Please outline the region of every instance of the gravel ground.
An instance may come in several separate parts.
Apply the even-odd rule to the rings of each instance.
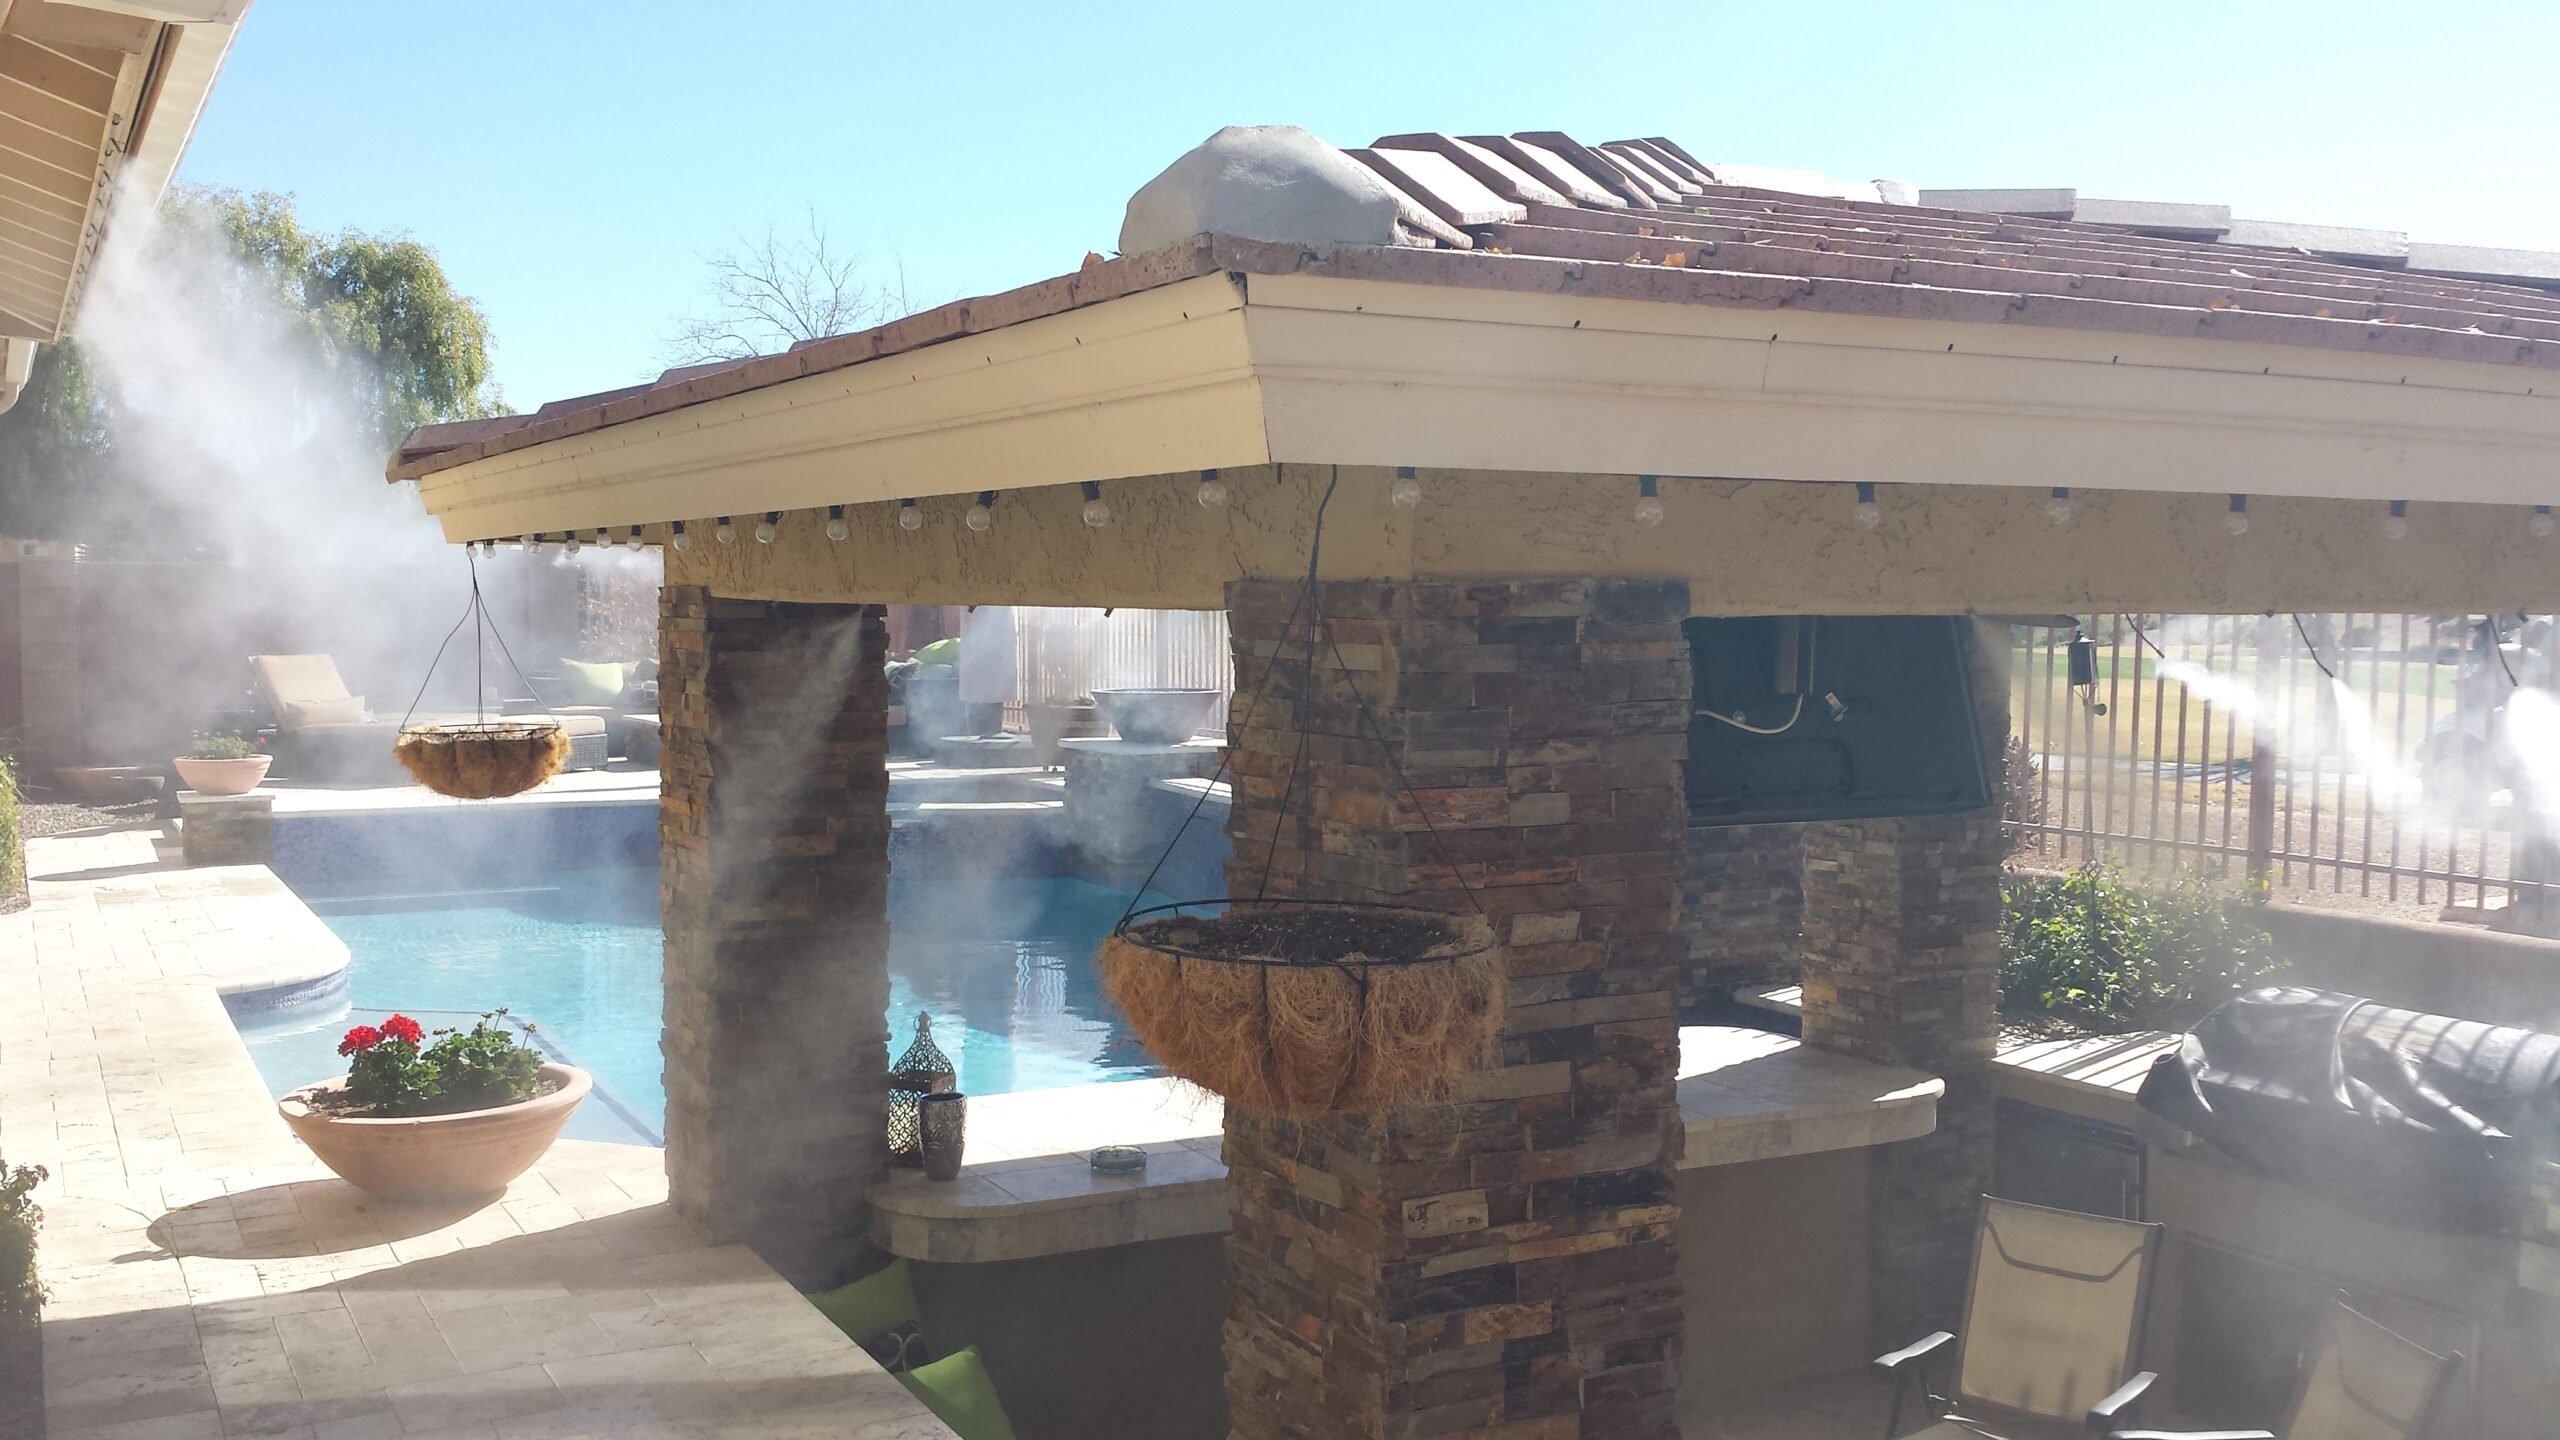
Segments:
[[[123,827],[154,820],[157,807],[156,800],[115,806],[97,807],[65,803],[31,803],[23,806],[24,832],[30,838],[107,827]]]

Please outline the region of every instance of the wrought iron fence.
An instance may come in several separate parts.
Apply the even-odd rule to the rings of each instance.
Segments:
[[[2155,870],[2192,866],[2281,889],[2319,891],[2476,909],[2560,901],[2560,872],[2550,839],[2560,814],[2560,706],[2549,616],[2439,616],[2360,613],[2274,616],[2106,615],[2079,617],[2077,627],[2014,627],[2010,809],[2026,851],[2062,864],[2103,855]]]

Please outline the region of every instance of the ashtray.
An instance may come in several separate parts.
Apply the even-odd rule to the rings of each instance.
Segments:
[[[1140,1147],[1125,1145],[1109,1145],[1100,1147],[1091,1152],[1089,1159],[1091,1171],[1103,1174],[1127,1174],[1143,1171],[1146,1164],[1146,1152]]]

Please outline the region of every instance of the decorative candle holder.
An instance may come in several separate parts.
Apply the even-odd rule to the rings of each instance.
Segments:
[[[925,1095],[954,1090],[956,1075],[952,1063],[932,1040],[929,1014],[918,1014],[915,1041],[892,1067],[886,1099],[886,1137],[892,1163],[911,1166],[920,1162],[921,1149],[917,1102]]]
[[[963,1163],[967,1096],[955,1090],[922,1095],[917,1102],[923,1169],[926,1179],[936,1181],[950,1181],[957,1178]]]

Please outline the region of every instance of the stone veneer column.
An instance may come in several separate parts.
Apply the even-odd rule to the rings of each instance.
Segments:
[[[1242,1440],[1466,1436],[1672,1438],[1682,1318],[1675,1259],[1677,977],[1686,948],[1678,928],[1689,674],[1680,582],[1332,583],[1320,588],[1330,633],[1447,848],[1445,857],[1395,783],[1329,648],[1314,663],[1309,774],[1284,809],[1298,697],[1311,682],[1303,644],[1282,645],[1299,583],[1246,581],[1228,587],[1240,690],[1230,736],[1234,790],[1230,889],[1253,894],[1270,856],[1271,891],[1465,909],[1461,873],[1498,924],[1512,980],[1499,1054],[1449,1104],[1301,1123],[1229,1113],[1224,1147],[1231,1178],[1226,1378],[1232,1434]],[[1265,712],[1247,717],[1256,684],[1273,663],[1278,677]]]
[[[1680,996],[1684,1005],[1724,999],[1737,986],[1766,984],[1795,973],[1800,953],[1803,892],[1804,826],[1798,822],[1765,824],[1691,827],[1688,833],[1682,923],[1690,957],[1683,969]]]
[[[868,1244],[867,1188],[885,1172],[887,879],[885,618],[879,608],[719,599],[700,587],[666,586],[661,602],[661,893],[666,935],[663,1043],[667,1100],[667,1160],[673,1206],[710,1242],[743,1243],[804,1287],[840,1278],[862,1260]]]
[[[1993,804],[1963,814],[1831,822],[1806,827],[1803,916],[1803,1033],[1807,1042],[1873,1062],[1912,1067],[1943,1077],[1947,1086],[1933,1134],[1873,1151],[1870,1253],[1873,1279],[1873,1341],[1883,1348],[1957,1325],[1978,1199],[1990,1180],[1994,1107],[1987,1070],[1996,1048],[2001,872],[2007,849],[1999,786],[2008,715],[2008,649],[2004,635],[1979,625],[1967,635],[1974,702]]]

